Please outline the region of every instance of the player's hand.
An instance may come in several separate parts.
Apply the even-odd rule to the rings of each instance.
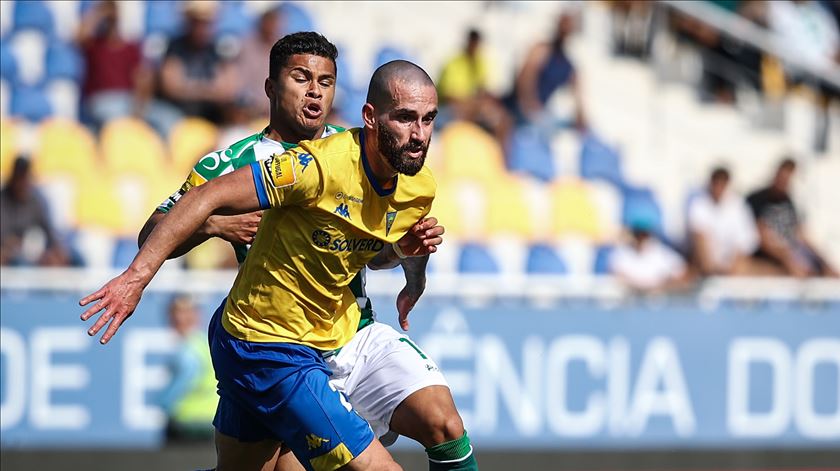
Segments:
[[[140,278],[127,272],[123,273],[110,281],[97,291],[80,300],[80,306],[85,306],[95,301],[98,301],[82,314],[81,319],[86,321],[101,311],[105,310],[88,331],[88,335],[95,336],[110,320],[110,324],[100,339],[100,343],[104,345],[112,338],[125,320],[132,315],[138,304],[145,285]]]
[[[398,319],[400,326],[404,331],[408,331],[409,329],[408,315],[419,299],[422,293],[410,288],[409,286],[405,286],[398,295],[396,303],[398,314]]]
[[[206,233],[214,237],[218,237],[232,243],[247,244],[252,244],[254,240],[263,212],[257,211],[255,212],[239,215],[226,216],[216,215],[210,217],[205,224],[205,229]]]
[[[445,228],[438,224],[438,220],[433,217],[423,219],[413,226],[397,243],[403,254],[410,257],[424,256],[433,253],[437,251],[437,246],[443,242],[442,236],[445,232]]]

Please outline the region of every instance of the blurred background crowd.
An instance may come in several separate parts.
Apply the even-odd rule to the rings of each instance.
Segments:
[[[196,1],[83,2],[2,1],[2,73],[0,106],[2,135],[2,265],[125,267],[136,252],[136,234],[156,205],[179,187],[189,168],[207,153],[265,127],[268,103],[263,90],[270,47],[283,34],[303,30],[319,30],[339,46],[338,92],[330,123],[358,126],[369,75],[376,66],[394,58],[407,58],[424,66],[437,81],[442,109],[429,160],[440,186],[433,212],[447,228],[446,247],[432,258],[431,270],[445,273],[591,275],[611,274],[639,291],[684,290],[706,275],[836,276],[840,260],[840,101],[840,2],[729,0],[698,2],[537,2],[389,3]],[[232,252],[224,243],[211,242],[175,263],[176,267],[204,269],[236,267]]]

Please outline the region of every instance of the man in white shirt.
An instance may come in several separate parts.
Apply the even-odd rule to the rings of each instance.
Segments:
[[[618,246],[611,255],[609,262],[610,272],[631,288],[643,292],[653,293],[671,290],[682,286],[687,279],[688,275],[686,265],[678,253],[660,241],[651,233],[653,224],[649,220],[640,217],[630,223],[630,229],[632,237],[628,243]]]
[[[693,261],[703,275],[732,275],[743,274],[748,271],[749,257],[758,246],[758,235],[754,220],[743,198],[729,191],[730,174],[725,168],[716,168],[712,172],[707,189],[692,199],[688,209],[688,227]]]

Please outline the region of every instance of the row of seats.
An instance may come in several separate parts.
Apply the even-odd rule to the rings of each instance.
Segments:
[[[451,234],[456,237],[479,238],[486,233],[506,233],[526,238],[578,234],[592,240],[611,239],[621,225],[642,217],[661,232],[661,211],[653,191],[624,184],[612,185],[607,178],[593,172],[584,175],[587,179],[567,176],[550,183],[507,171],[501,150],[495,140],[484,131],[472,124],[455,122],[443,129],[428,159],[437,178],[439,188],[434,210],[448,225]],[[177,187],[199,157],[214,149],[219,138],[219,131],[209,122],[193,118],[182,120],[172,131],[168,141],[164,141],[142,121],[128,118],[109,122],[102,130],[98,142],[86,128],[72,121],[48,120],[36,129],[32,154],[36,176],[47,190],[57,192],[56,201],[65,206],[60,213],[69,226],[82,226],[92,221],[79,215],[96,214],[84,210],[85,202],[77,210],[68,206],[71,201],[96,201],[100,196],[128,191],[129,207],[138,207],[137,211],[117,211],[109,216],[133,214],[143,218],[154,205]],[[6,174],[19,147],[17,140],[25,126],[3,119],[0,123],[3,135],[1,178]],[[104,226],[119,233],[132,231],[133,216],[124,221],[110,220]],[[582,163],[600,157],[587,151],[584,144],[581,153]],[[115,204],[123,197],[105,198]],[[95,189],[89,188],[89,181],[95,181]]]

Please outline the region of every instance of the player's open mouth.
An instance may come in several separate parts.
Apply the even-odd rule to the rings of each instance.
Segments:
[[[303,111],[305,117],[309,119],[317,119],[324,113],[320,105],[316,103],[311,103],[304,106]]]
[[[403,152],[413,159],[421,158],[423,154],[424,149],[421,147],[420,148],[412,149],[407,149]]]

